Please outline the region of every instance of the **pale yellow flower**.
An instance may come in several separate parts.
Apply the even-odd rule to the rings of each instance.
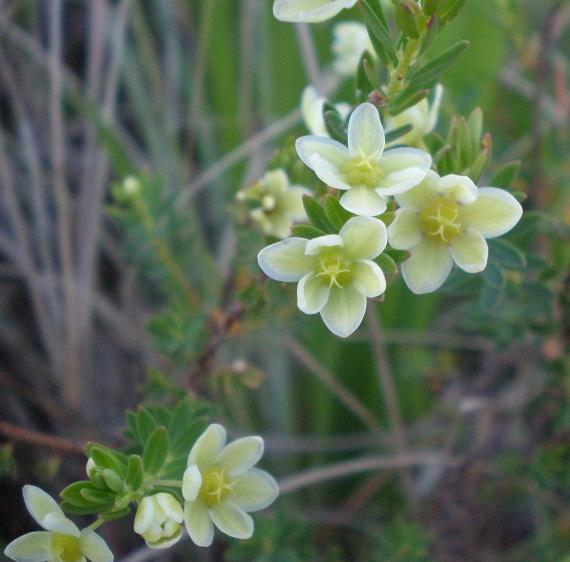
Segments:
[[[469,177],[456,175],[438,176],[435,172],[430,172],[421,184],[409,191],[395,196],[400,208],[388,229],[389,244],[394,248],[408,251],[412,254],[402,265],[402,275],[409,288],[416,294],[432,292],[439,288],[448,277],[454,263],[467,273],[476,273],[485,269],[488,257],[488,247],[485,239],[497,237],[511,230],[522,216],[522,207],[514,197],[504,190],[492,187],[478,188]]]
[[[318,23],[332,18],[345,8],[349,8],[355,5],[357,0],[275,0],[273,8],[274,16],[281,21],[294,22]]]
[[[347,210],[357,215],[374,216],[383,213],[386,209],[386,197],[407,191],[421,182],[424,178],[431,165],[431,156],[426,152],[412,148],[400,148],[384,151],[385,143],[385,134],[377,109],[371,103],[365,103],[358,106],[351,115],[348,125],[348,147],[328,137],[311,135],[299,138],[295,144],[299,156],[308,167],[312,169],[319,178],[330,187],[345,191],[339,202]]]
[[[334,27],[332,50],[334,57],[333,68],[335,72],[341,76],[352,76],[355,72],[363,52],[366,50],[373,54],[374,50],[365,25],[359,22],[341,22]]]
[[[248,200],[257,203],[256,207],[250,210],[250,216],[265,234],[280,238],[284,238],[291,233],[290,228],[296,222],[307,220],[303,205],[302,196],[311,192],[307,189],[297,185],[290,185],[288,176],[284,170],[278,169],[267,172],[258,182],[239,191],[236,196],[238,200],[244,201]]]
[[[114,557],[105,541],[91,529],[87,528],[80,531],[76,525],[66,517],[57,503],[51,497],[38,487],[27,485],[23,488],[24,501],[29,512],[37,523],[42,527],[45,531],[32,532],[17,538],[8,545],[3,553],[8,557],[17,562],[83,562],[87,559],[93,562],[112,562]]]
[[[359,216],[350,218],[337,235],[331,234],[309,240],[297,237],[287,239],[264,248],[258,255],[258,263],[266,275],[278,281],[298,282],[297,293],[298,308],[307,314],[320,314],[328,330],[341,337],[347,337],[355,331],[363,320],[368,298],[377,297],[385,291],[386,285],[384,274],[378,265],[373,261],[386,247],[387,235],[384,223],[375,218]]]
[[[134,524],[134,531],[142,536],[149,547],[155,549],[165,549],[175,544],[182,537],[183,510],[179,502],[173,495],[163,492],[143,498],[137,509]]]
[[[248,513],[267,508],[275,500],[279,492],[277,484],[273,477],[266,472],[254,467],[263,455],[264,445],[262,437],[252,436],[239,439],[227,445],[225,428],[218,424],[211,424],[195,443],[190,452],[188,459],[188,467],[184,473],[182,491],[185,499],[184,512],[185,525],[191,539],[196,545],[204,547],[210,546],[213,541],[214,525],[225,534],[238,539],[246,539],[252,536],[254,528],[253,520]]]

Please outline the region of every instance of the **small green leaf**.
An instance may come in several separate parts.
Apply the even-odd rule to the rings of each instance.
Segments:
[[[386,253],[382,253],[374,260],[380,267],[386,275],[390,275],[390,274],[394,275],[398,273],[398,266],[396,262]]]
[[[171,447],[172,454],[176,455],[180,454],[184,454],[186,458],[192,446],[205,428],[207,422],[206,418],[199,417],[185,426],[181,432],[177,432],[175,436],[173,435]]]
[[[111,493],[98,490],[94,488],[85,487],[81,490],[80,494],[88,501],[99,506],[100,511],[105,511],[113,506],[115,501],[115,495]]]
[[[124,473],[125,467],[121,461],[122,455],[119,453],[113,450],[97,444],[92,443],[88,443],[86,448],[88,456],[91,457],[97,466],[103,469],[108,468],[113,470],[118,474],[122,476]]]
[[[393,129],[387,132],[385,136],[385,140],[386,144],[391,143],[402,137],[412,130],[413,126],[410,124],[402,126],[396,129]]]
[[[60,504],[60,506],[66,513],[76,515],[87,515],[96,514],[101,511],[101,506],[99,505],[90,504],[89,506],[79,506],[65,501]]]
[[[442,22],[447,23],[456,17],[459,13],[465,4],[466,0],[447,0],[447,2],[443,2],[443,5],[439,8],[438,13]]]
[[[307,216],[315,227],[327,233],[332,233],[334,229],[328,220],[325,212],[321,204],[317,202],[314,198],[308,195],[303,195],[303,203]]]
[[[128,506],[124,508],[116,511],[109,511],[99,514],[100,518],[106,521],[114,521],[120,519],[129,515],[131,508]]]
[[[150,474],[157,474],[163,466],[170,451],[170,446],[169,435],[167,429],[161,426],[154,430],[149,437],[143,451],[143,462],[144,470]]]
[[[157,426],[156,421],[149,411],[145,407],[140,407],[136,413],[136,418],[137,434],[139,438],[139,442],[144,445],[148,439],[149,436],[152,432]]]
[[[344,224],[353,216],[350,212],[343,208],[335,197],[331,195],[326,195],[324,202],[324,208],[328,220],[333,226],[338,233]]]
[[[490,258],[499,265],[508,269],[521,269],[527,267],[527,260],[523,252],[513,244],[503,239],[493,239],[488,242],[490,253]]]
[[[81,492],[84,488],[92,486],[91,481],[78,481],[69,485],[60,492],[60,497],[66,502],[74,506],[81,507],[87,507],[92,505],[92,502],[85,499]]]
[[[418,18],[421,14],[421,11],[415,0],[400,0],[395,10],[395,17],[397,25],[406,36],[417,40],[420,36],[420,28]]]
[[[344,126],[344,123],[337,111],[325,110],[323,116],[326,128],[331,138],[343,144],[347,144],[347,133]]]
[[[412,70],[408,77],[409,83],[413,85],[415,89],[426,88],[431,88],[436,83],[443,72],[456,62],[459,57],[469,45],[469,41],[460,41],[446,50],[436,57],[419,68]]]
[[[491,180],[490,185],[494,187],[504,188],[509,189],[513,185],[517,178],[521,168],[521,161],[517,160],[518,161],[512,161],[503,166],[493,177]]]
[[[410,252],[406,250],[397,250],[392,248],[388,248],[383,252],[394,260],[397,264],[401,263],[406,260],[410,257]]]
[[[364,51],[361,56],[356,73],[356,85],[358,100],[362,102],[366,101],[370,93],[377,88],[376,82],[374,56],[368,51]]]
[[[361,0],[360,4],[364,10],[366,27],[367,27],[372,44],[380,59],[387,65],[391,65],[395,66],[397,62],[396,50],[389,33],[387,24],[379,0]]]
[[[389,106],[390,112],[394,116],[415,105],[427,97],[430,91],[429,89],[418,90],[415,88],[408,87],[394,97]]]
[[[311,239],[326,235],[327,233],[317,228],[312,225],[304,224],[299,224],[291,226],[291,232],[293,236],[297,236],[302,238]]]
[[[144,472],[142,458],[138,455],[130,455],[127,466],[126,481],[132,490],[137,490],[142,484],[144,476]]]

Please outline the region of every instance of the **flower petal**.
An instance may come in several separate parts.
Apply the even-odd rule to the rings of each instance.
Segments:
[[[62,514],[51,512],[46,515],[43,520],[43,527],[47,530],[53,532],[76,537],[80,537],[80,532],[77,526],[69,519]]]
[[[345,192],[340,199],[340,204],[348,211],[358,215],[367,216],[374,216],[382,214],[386,209],[387,205],[385,199],[374,190],[364,186],[356,186]]]
[[[324,248],[331,247],[343,247],[343,239],[339,235],[333,234],[322,236],[312,239],[308,241],[305,250],[305,254],[308,256],[315,256],[319,254]]]
[[[470,204],[476,201],[478,193],[477,187],[469,177],[454,174],[450,174],[439,179],[438,192],[453,199],[459,203],[464,204]]]
[[[366,305],[366,298],[351,285],[343,288],[332,287],[328,302],[321,312],[321,316],[328,329],[336,335],[340,337],[347,337],[351,334],[358,328],[362,321],[365,313]]]
[[[138,534],[143,534],[150,528],[153,523],[154,515],[154,504],[152,498],[147,496],[142,499],[137,509],[134,521],[134,531]]]
[[[56,513],[64,517],[64,513],[55,500],[40,488],[32,485],[25,485],[22,490],[25,504],[30,514],[38,524],[43,527],[43,519],[50,513]]]
[[[372,159],[379,159],[384,149],[385,141],[385,136],[384,131],[377,108],[369,103],[363,103],[356,108],[349,119],[348,130],[348,147],[351,156],[365,156]]]
[[[231,537],[241,539],[247,539],[252,536],[254,528],[253,519],[246,512],[231,501],[226,501],[211,507],[209,512],[212,520],[219,530]]]
[[[163,537],[156,542],[152,542],[146,541],[147,546],[155,550],[163,550],[169,548],[178,542],[182,536],[182,527],[179,527],[177,531],[173,535],[169,537]]]
[[[308,130],[315,136],[323,136],[327,137],[328,133],[325,124],[323,114],[323,107],[326,100],[324,97],[320,96],[316,89],[312,86],[307,86],[303,92],[301,102],[301,110],[304,122]]]
[[[294,282],[298,281],[313,269],[314,258],[305,255],[305,248],[307,244],[307,240],[303,238],[291,237],[263,248],[258,255],[258,263],[263,272],[268,276],[277,281]]]
[[[403,277],[407,285],[411,291],[417,294],[422,294],[432,292],[439,288],[447,278],[452,268],[453,261],[451,257],[449,249],[445,244],[424,238],[418,245],[411,249],[411,256],[402,264],[401,268]]]
[[[183,476],[182,493],[185,500],[190,501],[194,501],[198,495],[199,492],[202,485],[202,477],[199,468],[195,465],[190,465],[185,471]]]
[[[312,168],[319,179],[328,186],[335,189],[348,191],[351,187],[345,180],[341,169],[318,155],[314,155],[311,160]]]
[[[409,190],[395,195],[395,198],[398,204],[402,207],[418,210],[422,210],[432,199],[438,195],[438,189],[439,175],[429,169],[423,181],[416,186]]]
[[[390,244],[393,248],[401,250],[407,250],[418,244],[422,240],[421,217],[419,211],[407,208],[402,208],[396,211],[394,221],[388,227],[387,231]]]
[[[386,286],[386,282],[384,274],[379,266],[375,262],[368,260],[358,260],[353,266],[352,271],[354,287],[364,296],[368,298],[374,298],[384,293]]]
[[[7,557],[18,562],[45,562],[52,556],[51,549],[51,533],[43,531],[26,534],[14,540],[5,548],[4,553]]]
[[[381,186],[377,189],[381,195],[393,195],[404,192],[414,187],[423,181],[431,165],[432,159],[430,154],[422,150],[411,148],[397,148],[386,151],[382,156],[379,163],[385,174]]]
[[[183,510],[179,502],[172,494],[168,493],[160,493],[155,495],[155,499],[158,503],[169,519],[178,523],[182,523],[183,519]]]
[[[193,502],[185,502],[184,511],[184,520],[186,529],[191,539],[197,546],[204,547],[208,547],[212,544],[214,535],[214,528],[212,523],[207,505],[199,499]]]
[[[218,455],[215,461],[215,464],[226,470],[230,477],[234,477],[243,473],[255,465],[260,459],[263,454],[264,448],[264,443],[262,438],[258,436],[250,436],[238,439],[227,445]]]
[[[344,242],[344,252],[345,256],[355,260],[364,259],[372,259],[376,257],[385,249],[387,242],[387,233],[385,224],[381,221],[371,217],[357,216],[349,219],[341,229],[339,234],[342,238]]]
[[[317,277],[313,272],[303,277],[300,281],[297,288],[297,300],[298,308],[303,312],[307,314],[315,314],[321,311],[328,299],[330,288],[328,284],[321,278]]]
[[[488,253],[488,246],[482,235],[474,231],[465,230],[453,239],[450,246],[452,256],[455,262],[460,268],[469,273],[475,273],[483,271],[487,265]]]
[[[474,203],[464,206],[461,210],[461,221],[467,228],[478,231],[484,238],[492,238],[504,234],[513,228],[521,218],[523,210],[519,202],[509,193],[501,189],[491,187],[479,188],[477,199]]]
[[[295,145],[298,154],[301,159],[309,168],[314,169],[315,155],[332,165],[337,169],[341,167],[350,159],[349,149],[339,142],[327,137],[313,135],[309,135],[298,138]]]
[[[187,465],[197,465],[201,471],[205,468],[209,468],[212,464],[219,453],[224,447],[226,440],[226,432],[222,425],[212,423],[198,439],[193,446],[189,454]]]
[[[270,505],[277,497],[279,493],[279,488],[277,483],[273,477],[268,473],[262,470],[253,467],[252,469],[237,477],[234,483],[232,501],[246,512],[252,512],[264,509]]]
[[[344,8],[350,7],[354,5],[357,0],[275,0],[273,11],[275,17],[280,21],[316,23],[324,21],[335,16]]]
[[[82,529],[80,537],[80,542],[81,550],[85,557],[93,562],[112,562],[114,558],[113,554],[106,542],[102,537],[90,529]]]

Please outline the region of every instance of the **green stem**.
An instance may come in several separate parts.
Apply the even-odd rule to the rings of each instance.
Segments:
[[[409,39],[399,61],[398,65],[393,71],[387,90],[387,96],[389,100],[391,98],[401,90],[403,82],[410,67],[414,62],[421,45],[420,39]]]
[[[94,531],[96,530],[105,523],[105,520],[101,519],[102,518],[97,518],[96,520],[89,525],[88,526],[87,528],[92,530]]]

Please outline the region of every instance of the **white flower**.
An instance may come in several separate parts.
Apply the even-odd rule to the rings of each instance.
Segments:
[[[290,22],[302,22],[315,23],[324,21],[337,15],[342,9],[351,7],[355,5],[357,0],[275,0],[273,8],[274,15],[278,20]]]
[[[134,523],[134,531],[142,536],[149,547],[155,549],[165,549],[175,544],[181,537],[182,533],[183,511],[181,506],[177,499],[172,495],[168,493],[159,493],[154,495],[144,497],[138,507]]]
[[[371,53],[375,53],[365,25],[358,22],[342,22],[335,26],[333,32],[333,42],[332,49],[335,59],[333,65],[333,69],[341,76],[349,76],[354,75],[362,54],[366,49]]]
[[[404,144],[421,148],[424,148],[423,137],[433,131],[437,123],[443,91],[443,88],[439,83],[435,88],[433,100],[430,105],[427,99],[423,99],[417,104],[405,110],[401,113],[395,116],[388,118],[386,124],[390,131],[411,124],[413,128],[406,134],[392,142],[391,145],[398,144]]]
[[[420,183],[424,178],[431,165],[431,156],[426,152],[411,148],[398,148],[384,152],[385,136],[377,109],[372,104],[364,103],[356,108],[349,119],[348,128],[348,147],[330,138],[319,136],[305,136],[298,139],[296,143],[297,152],[306,165],[315,171],[316,175],[330,187],[345,191],[339,202],[347,210],[358,215],[373,216],[383,213],[387,207],[385,197],[406,191]]]
[[[4,554],[8,557],[18,562],[83,562],[88,559],[94,562],[109,562],[113,561],[113,555],[104,540],[92,530],[87,528],[80,531],[72,521],[66,518],[58,504],[47,494],[38,487],[27,485],[23,488],[24,501],[29,512],[35,520],[45,531],[29,533],[12,541],[5,549]]]
[[[300,310],[308,314],[320,313],[325,324],[331,332],[341,337],[347,337],[355,331],[363,320],[367,298],[377,297],[385,291],[386,285],[384,274],[378,265],[372,261],[386,248],[387,236],[385,224],[374,218],[361,216],[349,218],[338,235],[331,234],[310,240],[293,237],[266,247],[258,254],[258,263],[266,275],[278,281],[298,282],[297,301]]]
[[[500,236],[513,228],[522,216],[522,207],[514,197],[506,191],[492,187],[477,188],[470,178],[451,174],[440,178],[436,173],[430,172],[424,181],[417,187],[405,193],[396,195],[396,200],[401,207],[396,213],[395,219],[388,229],[389,242],[394,248],[411,251],[411,256],[402,265],[403,278],[411,290],[418,294],[432,292],[441,286],[451,271],[454,262],[467,273],[481,272],[487,265],[488,247],[485,239]]]
[[[253,436],[239,439],[227,445],[225,428],[218,424],[211,424],[195,443],[190,452],[188,459],[188,467],[184,473],[182,491],[185,499],[184,514],[185,525],[191,539],[196,545],[206,547],[212,544],[214,532],[214,525],[225,534],[238,539],[246,539],[252,536],[254,527],[253,520],[247,512],[258,511],[267,507],[275,500],[279,492],[277,483],[271,475],[264,471],[253,467],[260,460],[265,446],[261,437]]]
[[[303,194],[310,194],[309,190],[300,186],[290,185],[288,177],[284,170],[278,169],[266,173],[258,182],[239,191],[236,197],[240,200],[248,200],[256,202],[260,205],[250,211],[251,218],[257,223],[264,233],[280,238],[290,235],[290,228],[293,223],[306,219],[302,198]]]
[[[307,129],[314,135],[329,137],[325,123],[323,113],[323,107],[327,99],[318,94],[317,90],[312,86],[307,86],[304,90],[302,95],[301,106],[302,115]],[[340,103],[335,105],[335,107],[343,119],[347,117],[351,109],[351,105],[344,103]]]

